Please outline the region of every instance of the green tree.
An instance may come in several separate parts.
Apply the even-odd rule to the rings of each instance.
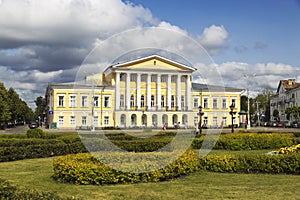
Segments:
[[[36,107],[35,111],[34,115],[35,113],[35,118],[38,119],[40,117],[41,120],[43,120],[44,115],[46,108],[46,99],[40,96],[38,97],[37,97],[35,101]]]
[[[276,118],[277,121],[280,121],[279,114],[279,110],[277,109],[275,109],[272,114],[274,118]]]
[[[6,89],[3,83],[0,83],[0,122],[2,125],[10,121],[11,119],[11,114],[8,102],[8,94]]]

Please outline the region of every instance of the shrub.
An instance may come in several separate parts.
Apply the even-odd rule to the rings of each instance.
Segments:
[[[46,137],[46,133],[42,130],[38,128],[34,129],[28,129],[26,134],[28,138],[44,138]]]
[[[292,134],[266,134],[246,133],[236,133],[232,134],[224,134],[220,135],[220,136],[214,147],[214,149],[234,150],[252,150],[271,149],[275,149],[280,148],[286,146],[290,146],[294,143],[293,136]],[[193,148],[197,149],[201,148],[202,143],[205,138],[201,139],[195,138],[192,144]]]
[[[300,174],[300,154],[293,154],[289,155],[276,155],[278,156],[262,155],[257,156],[249,155],[238,156],[230,155],[211,155],[204,157],[200,159],[200,169],[205,170],[216,172],[227,172],[250,173],[277,173],[296,174]]]
[[[55,200],[72,199],[70,198],[62,198],[60,197],[56,194],[52,192],[40,192],[36,190],[28,189],[20,189],[15,186],[11,185],[11,183],[6,180],[0,178],[0,199],[23,199],[38,200],[42,199],[47,200]]]
[[[188,150],[181,156],[178,159],[167,166],[154,171],[149,170],[154,164],[154,166],[158,165],[166,159],[175,155],[168,153],[158,152],[145,155],[145,153],[132,154],[132,156],[128,156],[128,154],[118,153],[117,152],[107,155],[107,154],[101,159],[93,157],[89,154],[81,154],[64,156],[54,160],[53,165],[54,172],[53,177],[56,180],[60,182],[65,182],[84,185],[89,184],[101,185],[104,184],[129,183],[146,182],[156,182],[170,179],[196,171],[198,169],[199,159],[194,151]],[[121,171],[104,164],[102,159],[107,159],[106,161],[123,160],[119,167],[126,170]],[[139,172],[142,169],[148,172],[143,173]],[[134,165],[139,162],[138,166]],[[102,162],[98,161],[102,160]]]

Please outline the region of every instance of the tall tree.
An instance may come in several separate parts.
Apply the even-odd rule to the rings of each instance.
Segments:
[[[3,83],[0,82],[0,123],[6,123],[10,121],[11,119],[11,114],[8,103],[8,94],[6,89]]]
[[[46,99],[40,96],[36,98],[35,103],[36,104],[35,115],[36,119],[40,118],[40,120],[43,120],[44,114],[46,107]]]

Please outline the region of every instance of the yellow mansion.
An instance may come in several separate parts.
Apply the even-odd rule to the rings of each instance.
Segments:
[[[202,124],[208,127],[218,127],[231,125],[231,118],[229,106],[233,104],[235,107],[234,111],[240,112],[240,98],[242,90],[233,88],[210,86],[192,82],[192,75],[197,69],[157,55],[152,55],[150,56],[110,66],[102,73],[86,77],[85,84],[49,84],[46,92],[47,108],[47,122],[51,129],[55,123],[55,128],[69,129],[115,127],[124,128],[145,127],[160,128],[163,126],[171,127],[178,125],[183,128],[192,128],[196,127],[199,121],[199,105],[204,113],[202,117]],[[233,123],[239,124],[237,116]]]

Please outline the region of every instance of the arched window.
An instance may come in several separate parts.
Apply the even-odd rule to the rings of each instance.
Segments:
[[[141,95],[141,105],[139,105],[143,108],[145,105],[145,100],[144,95]]]
[[[131,108],[134,107],[134,95],[131,95],[130,100],[130,106]]]

